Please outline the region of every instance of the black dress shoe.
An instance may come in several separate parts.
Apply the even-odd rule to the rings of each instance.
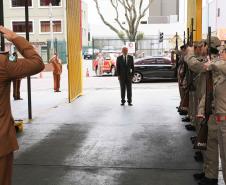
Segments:
[[[15,101],[20,100],[24,100],[21,98],[14,98]]]
[[[121,103],[121,106],[124,106],[125,103]]]
[[[195,126],[191,125],[192,124],[188,124],[184,126],[186,127],[185,128],[190,131],[195,131],[196,130]]]
[[[187,115],[188,113],[188,111],[182,110],[178,112],[180,113],[178,114],[183,115]]]
[[[202,185],[217,185],[218,183],[218,179],[212,179],[206,177],[202,178],[202,180],[197,184]]]
[[[133,104],[132,103],[128,103],[129,106],[133,106]]]
[[[194,179],[196,180],[200,180],[205,177],[205,173],[203,172],[201,173],[197,173],[193,175]]]
[[[186,118],[182,118],[182,122],[190,122],[191,121],[189,117],[184,117]]]

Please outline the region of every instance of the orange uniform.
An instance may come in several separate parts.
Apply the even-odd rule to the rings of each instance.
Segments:
[[[62,67],[61,60],[55,55],[54,57],[50,59],[50,63],[52,63],[53,67],[53,71],[54,87],[54,91],[56,92],[60,92],[60,79],[62,71]]]

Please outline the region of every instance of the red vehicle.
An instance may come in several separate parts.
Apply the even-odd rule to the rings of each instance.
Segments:
[[[99,53],[95,58],[93,61],[93,69],[96,73],[97,76],[100,76],[107,73],[108,74],[112,74],[110,75],[115,76],[116,74],[116,60],[119,53],[113,52],[106,52],[104,53]]]

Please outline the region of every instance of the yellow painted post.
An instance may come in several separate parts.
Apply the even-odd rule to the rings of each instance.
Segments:
[[[196,40],[201,40],[202,38],[202,0],[196,0]]]
[[[67,13],[67,42],[68,62],[68,75],[69,95],[69,102],[71,102],[77,98],[78,97],[82,95],[83,84],[82,83],[82,62],[81,49],[82,51],[81,44],[81,0],[67,0],[67,9],[66,7]]]
[[[191,19],[194,18],[194,30],[195,28],[194,37],[194,41],[201,40],[202,38],[202,0],[188,0],[187,3],[187,27],[191,29]]]

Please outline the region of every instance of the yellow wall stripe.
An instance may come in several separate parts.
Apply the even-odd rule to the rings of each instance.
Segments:
[[[71,102],[81,95],[82,95],[83,84],[82,83],[82,66],[81,45],[81,26],[80,28],[81,22],[81,1],[79,0],[67,0],[67,34],[68,64],[68,75],[69,95],[69,102]]]

